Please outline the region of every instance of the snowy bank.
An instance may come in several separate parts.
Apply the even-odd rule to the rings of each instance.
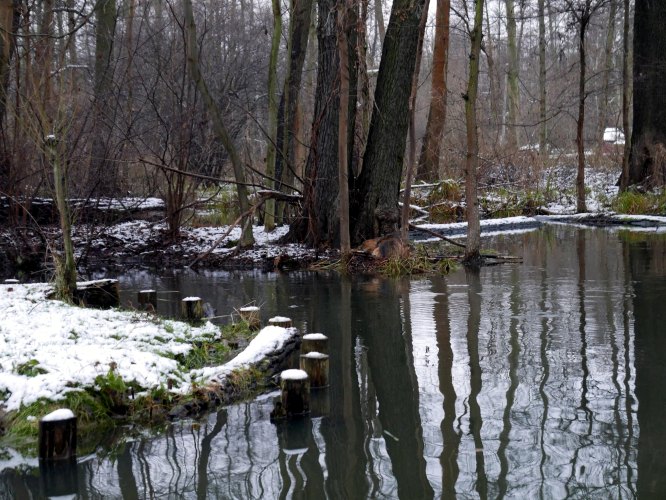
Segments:
[[[220,329],[209,322],[198,328],[182,322],[160,319],[145,313],[80,308],[45,298],[50,288],[45,284],[0,284],[0,399],[0,410],[9,413],[42,399],[60,401],[69,392],[95,387],[97,376],[107,376],[111,371],[126,383],[131,383],[146,392],[169,384],[174,394],[187,394],[195,385],[200,388],[210,383],[220,383],[224,376],[237,369],[261,362],[266,356],[274,356],[297,335],[296,330],[272,326],[264,328],[250,344],[249,348],[223,366],[196,370],[184,370],[176,358],[189,352],[195,342],[219,339]]]

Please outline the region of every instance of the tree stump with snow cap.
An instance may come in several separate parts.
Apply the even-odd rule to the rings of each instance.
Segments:
[[[260,312],[260,308],[256,306],[247,306],[239,309],[239,313],[242,320],[248,323],[249,327],[253,330],[257,330],[261,328]]]
[[[325,354],[328,354],[328,337],[320,333],[311,333],[303,336],[301,347],[301,354],[306,354],[310,352],[317,352]]]
[[[281,399],[282,407],[288,418],[302,416],[309,413],[309,401],[310,385],[309,378],[306,372],[302,370],[292,369],[281,372]]]
[[[197,297],[187,297],[181,300],[181,315],[187,322],[197,323],[202,321],[204,314],[203,306],[203,302],[201,298]]]
[[[329,384],[329,355],[314,351],[300,356],[300,369],[306,372],[310,380],[310,388],[318,388],[327,387]]]
[[[39,423],[39,459],[48,461],[73,459],[76,455],[77,435],[77,418],[71,410],[67,409],[60,409],[52,412],[41,419]]]
[[[280,316],[276,316],[274,317],[269,319],[268,321],[269,325],[274,326],[276,326],[286,328],[291,328],[292,326],[292,320],[289,318]]]

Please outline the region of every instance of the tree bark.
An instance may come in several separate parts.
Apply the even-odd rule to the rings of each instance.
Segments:
[[[275,165],[276,189],[283,190],[282,183],[294,186],[295,172],[297,160],[296,150],[297,152],[299,123],[297,118],[299,98],[303,70],[308,46],[310,25],[313,7],[313,0],[291,0],[290,20],[287,51],[288,55],[285,82],[281,98],[278,115],[278,133],[276,142],[278,150]],[[278,221],[280,221],[285,208],[284,203],[278,203]]]
[[[418,40],[419,24],[425,0],[395,0],[384,42],[375,95],[375,102],[364,160],[364,167],[358,179],[354,197],[352,241],[358,243],[366,239],[396,231],[399,223],[398,198],[405,151],[405,145],[408,123],[408,106]]]
[[[220,109],[210,93],[200,69],[198,51],[196,29],[191,0],[183,0],[184,22],[187,64],[190,76],[201,94],[207,111],[213,123],[214,132],[227,152],[231,161],[235,179],[240,213],[245,215],[241,220],[242,235],[237,245],[241,248],[251,247],[254,243],[252,228],[252,216],[250,212],[244,169],[237,151],[222,119]]]
[[[439,178],[439,163],[442,135],[446,119],[447,99],[447,77],[450,23],[450,0],[437,0],[436,21],[433,57],[431,93],[431,99],[425,133],[420,154],[416,180],[426,182],[433,182]]]
[[[666,177],[666,79],[662,68],[666,65],[666,31],[663,27],[663,21],[666,17],[666,3],[641,1],[635,4],[634,31],[634,54],[633,129],[631,135],[631,153],[628,177],[625,185],[641,185],[645,190],[664,185]]]
[[[630,11],[631,5],[630,0],[623,0],[624,13],[623,14],[623,44],[622,67],[623,78],[622,99],[622,117],[623,129],[625,140],[623,151],[622,172],[619,184],[620,191],[624,191],[628,188],[632,137],[631,118],[631,102],[633,85],[631,72],[632,68],[631,45],[630,20]]]
[[[585,189],[585,157],[584,136],[585,112],[586,90],[586,52],[585,37],[591,14],[591,0],[585,0],[585,5],[578,20],[579,24],[579,88],[578,107],[577,130],[576,140],[578,157],[578,163],[576,183],[577,203],[577,213],[583,213],[587,211]]]
[[[505,0],[505,4],[507,13],[507,33],[508,55],[507,89],[508,95],[507,124],[507,145],[511,154],[516,153],[518,145],[519,98],[520,100],[519,83],[517,29],[514,0]]]
[[[465,101],[465,108],[467,147],[465,168],[467,220],[468,224],[464,262],[474,264],[480,259],[480,220],[478,196],[478,157],[479,149],[476,110],[476,105],[478,90],[479,65],[482,37],[483,9],[484,0],[477,0],[475,8],[474,25],[473,30],[470,34],[471,38],[471,50],[469,58],[469,77]]]
[[[89,176],[89,188],[92,193],[104,196],[113,195],[117,189],[115,164],[109,159],[109,144],[111,139],[113,107],[111,102],[113,79],[112,56],[117,12],[115,0],[98,0],[95,6],[96,27],[95,34],[95,53],[93,103],[93,125],[94,131],[91,147],[91,158]]]
[[[412,80],[411,94],[409,101],[409,151],[403,196],[403,203],[401,217],[400,235],[402,240],[406,242],[408,240],[411,188],[415,170],[416,170],[416,138],[415,123],[416,101],[421,63],[426,24],[428,15],[429,0],[426,0],[421,16],[419,27],[419,35],[416,56],[416,62]]]
[[[338,155],[339,159],[338,172],[339,194],[340,242],[340,250],[344,261],[348,261],[351,251],[349,215],[348,142],[348,133],[349,105],[350,97],[349,93],[350,87],[349,49],[347,35],[349,0],[339,0],[337,7],[338,23],[338,33],[337,42],[339,58],[339,71],[340,87],[338,133]]]
[[[0,5],[0,190],[9,192],[8,180],[10,176],[11,164],[10,154],[6,146],[8,139],[6,135],[7,131],[5,126],[12,60],[15,52],[16,42],[16,34],[19,28],[20,15],[18,2],[14,0],[1,0]]]
[[[541,157],[545,158],[548,153],[547,105],[547,91],[546,80],[547,76],[546,63],[546,37],[545,16],[546,16],[544,0],[538,0],[538,15],[539,37],[538,47],[539,55],[539,152]]]
[[[282,20],[281,9],[279,0],[272,0],[273,18],[273,34],[272,34],[268,76],[268,128],[269,138],[267,146],[266,165],[266,171],[270,189],[276,187],[271,179],[275,178],[276,156],[276,148],[278,125],[277,71],[277,63],[279,52],[279,48],[282,32]],[[275,228],[275,200],[269,199],[265,204],[264,226],[266,231],[271,233]]]

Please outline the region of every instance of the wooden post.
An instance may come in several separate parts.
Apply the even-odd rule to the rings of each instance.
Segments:
[[[309,399],[310,385],[308,376],[306,372],[302,370],[291,369],[281,372],[281,397],[282,407],[288,417],[299,416],[309,413]]]
[[[239,309],[239,313],[242,320],[246,321],[252,330],[256,330],[260,329],[261,325],[260,316],[260,308],[256,306],[248,306]]]
[[[201,322],[204,315],[203,306],[203,302],[201,298],[192,296],[182,299],[181,304],[181,316],[188,321],[193,322]]]
[[[285,328],[291,328],[292,326],[292,321],[290,318],[278,316],[273,317],[268,320],[269,325],[273,326],[277,326]]]
[[[311,415],[313,418],[327,416],[330,414],[330,391],[328,387],[324,387],[311,392],[310,397],[310,407]]]
[[[310,384],[311,388],[319,388],[328,386],[329,370],[329,356],[318,352],[310,352],[300,356],[300,369],[306,372],[310,380]]]
[[[311,333],[303,336],[303,340],[301,346],[301,353],[306,354],[310,352],[317,352],[325,354],[329,353],[328,352],[328,337],[320,333]]]
[[[148,309],[152,308],[153,311],[155,311],[157,306],[157,295],[156,290],[142,290],[138,292],[138,302],[141,309]]]
[[[55,460],[65,460],[70,459],[76,456],[77,431],[77,421],[76,417],[72,411],[68,409],[59,409],[47,415],[40,420],[39,425],[39,459],[48,461]]]

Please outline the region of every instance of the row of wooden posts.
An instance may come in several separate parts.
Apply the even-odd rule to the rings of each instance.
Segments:
[[[311,390],[319,390],[326,389],[329,384],[329,369],[328,338],[320,333],[313,333],[302,336],[301,351],[299,361],[299,369],[291,369],[281,372],[280,379],[280,385],[281,393],[280,398],[277,402],[271,416],[276,419],[287,417],[288,418],[304,416],[310,413],[310,396]]]
[[[281,396],[276,417],[297,417],[310,413],[310,390],[326,389],[329,384],[329,369],[328,338],[320,333],[312,333],[302,336],[299,369],[291,369],[281,372],[280,380]],[[52,461],[73,460],[76,456],[77,428],[77,419],[73,412],[68,409],[59,409],[42,418],[39,423],[39,459],[48,462]],[[259,307],[252,306],[239,309],[241,317],[251,325],[260,324]],[[276,316],[268,320],[269,326],[277,326],[285,328],[292,328],[291,318]],[[155,301],[156,294],[154,290],[139,291],[139,297],[149,298],[151,302],[139,302],[143,305]],[[201,299],[194,297],[183,299],[184,309],[190,308],[192,304],[201,304]]]

